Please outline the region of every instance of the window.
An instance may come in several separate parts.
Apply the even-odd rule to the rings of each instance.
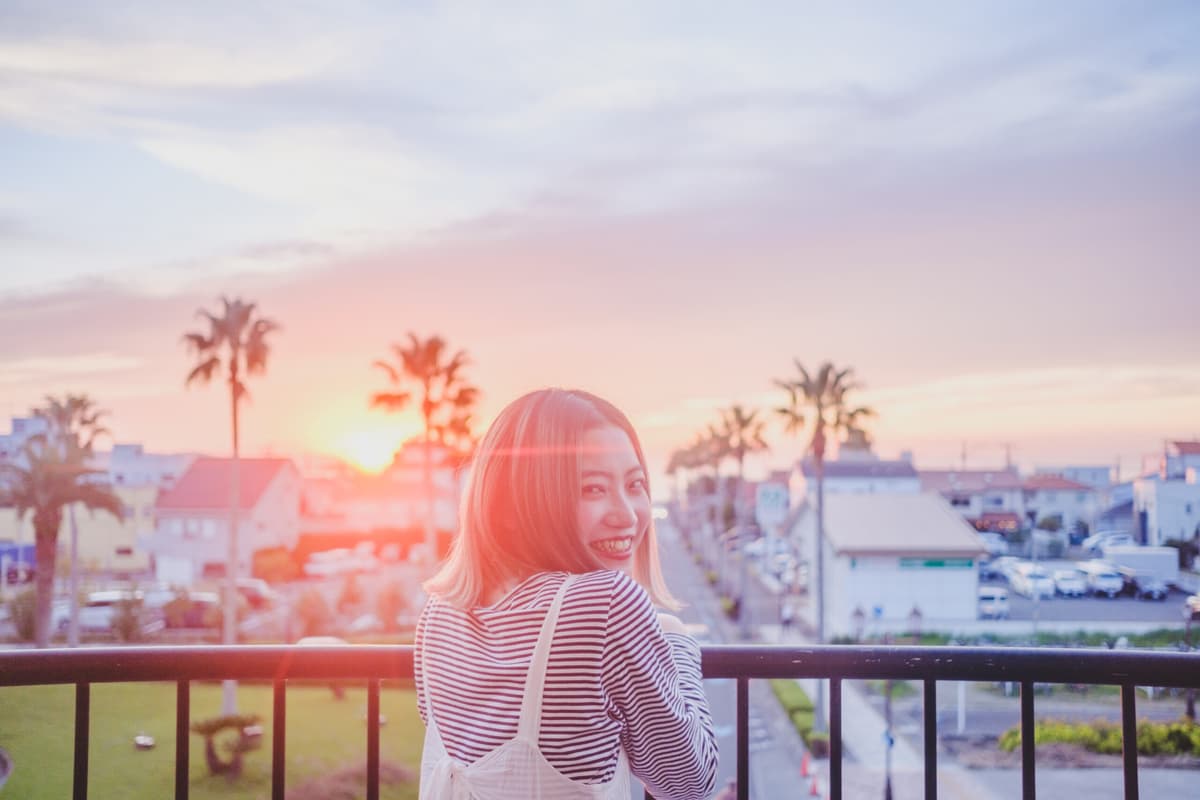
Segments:
[[[1190,516],[1192,513],[1192,505],[1191,503],[1187,503],[1186,505],[1185,503],[1185,513]]]
[[[118,556],[133,556],[133,547],[117,547],[115,550],[115,554]]]

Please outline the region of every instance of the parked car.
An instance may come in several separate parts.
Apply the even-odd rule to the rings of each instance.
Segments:
[[[1055,593],[1055,582],[1042,566],[1029,562],[1022,562],[1014,568],[1010,582],[1011,589],[1016,592],[1031,598],[1038,597],[1053,597]]]
[[[1165,581],[1152,573],[1134,573],[1131,577],[1134,596],[1140,599],[1148,599],[1160,601],[1165,601],[1170,591]]]
[[[1110,598],[1114,598],[1124,590],[1124,578],[1116,568],[1107,562],[1099,560],[1078,562],[1077,566],[1086,577],[1089,591],[1095,595],[1104,595]]]
[[[1018,564],[1023,563],[1022,560],[1014,556],[1001,556],[992,560],[991,565],[993,570],[1004,580],[1011,583],[1015,569]]]
[[[978,590],[978,614],[980,618],[989,619],[1007,618],[1009,612],[1009,598],[1007,589],[997,586],[981,586]]]
[[[1056,593],[1067,597],[1081,597],[1086,595],[1088,590],[1086,579],[1083,573],[1076,569],[1060,569],[1053,572],[1053,577]]]
[[[982,541],[987,552],[991,557],[1003,556],[1008,553],[1008,541],[1000,534],[992,532],[981,532],[977,534]]]

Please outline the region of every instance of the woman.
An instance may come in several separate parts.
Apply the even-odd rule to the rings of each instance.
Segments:
[[[430,596],[417,627],[415,667],[419,711],[427,727],[422,764],[421,797],[502,800],[509,798],[629,798],[630,771],[660,800],[704,798],[713,790],[718,752],[701,680],[699,648],[677,618],[654,607],[679,608],[662,580],[653,525],[645,460],[635,432],[623,413],[606,401],[583,391],[545,389],[523,396],[504,409],[480,442],[463,500],[460,530],[445,565],[425,586]]]

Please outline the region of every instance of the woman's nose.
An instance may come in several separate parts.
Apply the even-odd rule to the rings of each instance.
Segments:
[[[636,516],[632,504],[629,499],[622,494],[615,494],[613,498],[612,504],[606,517],[607,522],[611,527],[627,528],[635,522]]]

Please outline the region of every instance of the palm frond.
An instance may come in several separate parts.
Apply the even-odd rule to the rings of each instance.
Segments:
[[[380,392],[372,395],[370,401],[370,407],[375,408],[382,408],[388,411],[398,411],[404,408],[411,399],[411,394],[406,392]]]
[[[185,386],[189,386],[195,382],[206,384],[211,381],[214,373],[219,367],[221,362],[219,357],[214,355],[196,365],[189,373],[185,381]]]

